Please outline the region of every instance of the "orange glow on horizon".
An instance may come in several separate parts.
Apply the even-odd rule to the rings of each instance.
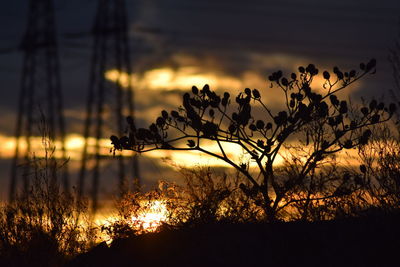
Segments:
[[[180,151],[156,150],[144,153],[145,156],[156,159],[166,159],[183,166],[189,167],[202,166],[225,167],[232,167],[222,160],[215,158],[198,151]],[[84,137],[77,134],[72,134],[67,136],[65,143],[66,153],[66,157],[73,161],[77,161],[81,160],[83,147],[85,143]],[[237,163],[249,163],[251,168],[257,168],[256,162],[238,145],[229,143],[221,144],[227,156]],[[8,159],[14,157],[16,141],[14,137],[0,135],[0,143],[3,144],[0,148],[0,158],[4,158]],[[358,164],[357,155],[357,150],[353,149],[351,150],[345,150],[338,153],[338,161],[354,166]],[[31,151],[34,151],[34,155],[38,157],[44,156],[43,141],[41,137],[31,137]],[[110,151],[112,147],[110,139],[104,138],[99,141],[100,145],[100,155],[107,157],[113,157]],[[215,143],[211,141],[202,141],[203,148],[216,154],[222,155],[219,146]],[[274,165],[278,166],[283,164],[285,156],[289,156],[288,151],[283,150],[281,154],[276,157]],[[89,155],[95,153],[95,146],[96,142],[95,138],[91,137],[87,141]],[[62,158],[61,143],[58,139],[53,145],[56,147],[54,154],[56,158]],[[26,143],[24,138],[20,138],[20,155],[24,154],[26,150]],[[132,156],[133,151],[117,151],[116,154],[121,154],[126,157]],[[165,163],[169,166],[171,164]]]
[[[148,152],[144,154],[151,158],[158,159],[165,158],[183,165],[190,167],[201,165],[228,167],[230,166],[223,161],[204,154],[197,151],[179,151],[157,150],[155,151]],[[65,141],[66,155],[70,160],[81,160],[83,147],[84,147],[85,141],[83,137],[77,134],[72,134],[67,136]],[[15,152],[16,140],[14,137],[0,135],[0,143],[6,144],[0,147],[0,158],[12,158]],[[247,160],[239,146],[230,143],[222,145],[228,157],[236,161],[240,161],[241,157],[244,162]],[[44,156],[43,141],[41,137],[31,137],[31,151],[34,151],[35,156],[39,157]],[[112,148],[110,139],[105,138],[100,140],[100,155],[112,157],[113,156],[110,150]],[[208,150],[221,155],[218,145],[214,144],[211,142],[204,142],[203,147]],[[54,154],[56,158],[62,158],[61,143],[58,139],[53,145],[56,147]],[[96,141],[93,137],[87,139],[88,153],[94,153]],[[24,138],[20,138],[20,155],[24,154],[26,150],[26,141]],[[116,154],[121,154],[127,157],[132,156],[133,151],[117,151]],[[278,158],[276,162],[282,162],[282,158]]]

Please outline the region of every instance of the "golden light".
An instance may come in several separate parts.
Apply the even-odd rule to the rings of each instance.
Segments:
[[[85,141],[83,137],[79,135],[73,134],[74,135],[69,135],[66,139],[65,146],[67,150],[78,150],[82,149],[83,146]]]
[[[85,141],[84,137],[80,135],[76,134],[71,134],[66,137],[65,142],[66,156],[72,160],[80,160]],[[12,158],[15,152],[17,141],[15,137],[0,135],[0,143],[2,144],[0,147],[0,158]],[[42,137],[34,136],[30,138],[30,142],[31,146],[32,156],[34,155],[37,157],[43,157],[45,152],[44,145],[44,141]],[[111,142],[108,138],[104,138],[99,141],[100,150],[100,154],[106,156],[113,156],[110,152]],[[54,155],[57,159],[62,157],[62,153],[61,149],[62,145],[60,140],[56,140],[49,143],[48,152],[52,152],[53,147],[54,149]],[[26,151],[27,147],[26,141],[25,137],[21,137],[18,142],[19,142],[19,151],[20,155],[24,155]],[[90,153],[94,153],[94,149],[96,142],[95,138],[91,137],[87,139],[88,151]],[[132,154],[128,151],[124,151],[123,155],[129,156]]]
[[[122,221],[128,225],[132,229],[138,231],[137,233],[143,233],[154,232],[161,226],[163,222],[168,222],[168,210],[166,205],[163,200],[148,200],[144,201],[140,201],[140,207],[139,212],[137,216],[133,216],[128,220],[123,219],[119,216],[115,216],[111,203],[104,203],[106,204],[101,211],[95,214],[94,225],[107,228],[112,226],[115,223]],[[100,240],[105,241],[108,245],[114,240],[106,232],[100,231],[97,236]],[[89,226],[85,220],[80,223],[85,227]]]
[[[129,75],[126,73],[120,72],[117,70],[109,70],[111,71],[107,71],[105,77],[110,80],[114,82],[118,82],[121,86],[126,88],[127,87],[129,86]]]
[[[247,87],[252,88],[269,88],[270,83],[265,76],[255,71],[245,71],[239,75],[235,76],[211,69],[193,65],[174,67],[165,67],[146,70],[142,73],[132,73],[130,76],[128,73],[114,69],[109,70],[105,73],[105,77],[112,82],[119,83],[122,87],[126,88],[130,85],[137,90],[185,90],[189,90],[193,85],[201,87],[208,83],[212,88],[217,88],[227,90],[241,90]],[[326,81],[321,74],[314,77],[313,85],[313,89],[320,92],[326,90],[323,86]],[[346,91],[346,95],[351,91],[357,90],[363,85],[360,81],[350,86]],[[293,69],[297,69],[299,62],[288,62],[287,65]],[[319,68],[322,70],[329,69],[323,67]],[[291,73],[285,73],[288,75]]]
[[[146,232],[151,232],[155,231],[160,227],[162,223],[167,222],[168,218],[168,210],[166,204],[161,200],[155,200],[145,205],[145,209],[142,213],[137,216],[132,216],[133,227],[142,230]]]
[[[230,167],[227,163],[222,160],[214,158],[197,151],[179,151],[157,150],[145,154],[145,156],[156,159],[165,158],[184,166],[191,167],[199,166]],[[77,134],[72,134],[67,136],[65,144],[67,156],[70,160],[80,160],[82,155],[82,151],[84,144],[84,137]],[[228,143],[222,145],[227,156],[235,162],[250,163],[250,167],[256,167],[256,163],[252,161],[250,155],[246,154],[240,146],[234,144]],[[10,158],[14,157],[16,141],[14,137],[0,135],[0,158]],[[338,160],[353,166],[358,165],[357,150],[353,149],[344,151],[338,152]],[[43,145],[43,141],[41,137],[31,137],[31,149],[38,158],[44,155]],[[112,157],[110,150],[112,146],[109,139],[105,138],[100,140],[100,155]],[[201,143],[203,148],[217,154],[222,155],[219,146],[213,142],[205,142]],[[54,144],[56,148],[54,156],[57,158],[62,158],[61,143],[58,139]],[[95,138],[88,138],[88,153],[94,153],[96,141]],[[282,155],[278,155],[274,164],[278,166],[282,164],[288,151],[283,150]],[[26,140],[20,137],[20,155],[26,152]],[[117,152],[117,154],[121,153],[125,157],[131,157],[133,152],[126,150],[127,151]]]
[[[14,155],[15,147],[15,138],[13,138],[6,136],[0,136],[0,143],[2,144],[0,150],[0,157],[5,158],[9,158],[13,156]]]
[[[144,76],[146,77],[146,84],[147,82],[150,88],[159,88],[163,86],[168,85],[167,86],[173,83],[174,73],[172,69],[166,68],[164,69],[156,69],[148,71]]]
[[[187,90],[194,85],[201,87],[205,84],[209,84],[216,88],[224,87],[222,88],[240,89],[243,85],[241,80],[231,76],[204,71],[196,67],[189,66],[187,67],[182,67],[175,69],[168,67],[148,70],[141,74],[133,73],[130,77],[127,73],[116,70],[117,69],[110,70],[105,73],[105,77],[110,81],[119,83],[123,87],[128,87],[130,78],[131,84],[136,89],[167,90]]]
[[[165,158],[174,162],[188,167],[203,166],[226,167],[230,167],[232,166],[220,159],[212,157],[201,152],[197,151],[165,151],[154,151],[147,153],[147,156],[154,158]],[[251,156],[242,149],[239,145],[230,143],[224,143],[220,145],[222,146],[227,157],[235,162],[240,163],[250,163],[250,167],[257,167],[257,163],[251,160]],[[219,147],[215,142],[209,141],[202,141],[202,147],[207,150],[219,155],[222,156],[222,153]],[[278,165],[282,164],[284,160],[282,156],[278,155],[275,161],[275,164]]]
[[[229,167],[229,165],[223,161],[204,154],[197,151],[182,151],[182,152],[162,150],[146,153],[146,156],[156,159],[166,158],[185,166],[192,167],[200,165],[204,165],[224,167]],[[70,160],[80,160],[82,155],[82,151],[85,141],[83,136],[76,134],[71,134],[66,137],[65,145],[67,156]],[[10,158],[14,157],[16,141],[13,137],[0,135],[0,143],[5,144],[0,147],[0,158]],[[242,160],[247,161],[251,157],[247,157],[240,147],[234,144],[227,143],[222,145],[228,157],[236,161]],[[31,137],[31,147],[37,157],[43,156],[43,141],[41,137]],[[110,149],[112,148],[110,140],[106,138],[99,140],[100,146],[100,154],[104,156],[112,156]],[[222,155],[220,149],[217,144],[210,142],[203,142],[203,147],[208,150],[214,153]],[[61,142],[58,140],[53,144],[56,148],[54,156],[57,158],[62,158],[61,146]],[[94,153],[94,150],[96,142],[95,138],[88,138],[87,143],[89,153]],[[22,156],[26,150],[26,143],[24,138],[20,138],[20,152]],[[133,156],[131,151],[116,152],[120,153],[124,156],[129,157]],[[281,158],[276,160],[277,164],[283,161]]]

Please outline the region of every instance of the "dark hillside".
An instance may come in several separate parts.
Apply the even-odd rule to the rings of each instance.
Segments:
[[[238,225],[228,224],[218,224],[197,226],[189,229],[165,230],[160,233],[147,234],[128,239],[115,240],[109,248],[103,243],[88,253],[77,257],[67,266],[395,266],[399,266],[400,215],[391,216],[372,216],[356,219],[349,219],[312,223],[295,222],[291,223]]]

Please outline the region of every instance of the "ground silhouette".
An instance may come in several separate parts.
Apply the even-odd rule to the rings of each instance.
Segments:
[[[109,248],[104,242],[90,251],[75,258],[66,266],[396,266],[400,263],[397,256],[398,250],[398,241],[400,237],[400,214],[384,215],[370,214],[366,217],[320,222],[263,223],[255,224],[206,224],[193,227],[174,230],[165,230],[158,233],[152,233],[113,241]]]

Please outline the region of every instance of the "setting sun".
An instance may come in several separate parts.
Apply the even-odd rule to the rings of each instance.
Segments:
[[[137,216],[132,216],[132,221],[134,228],[138,228],[142,229],[147,232],[151,232],[156,230],[163,222],[167,222],[168,218],[168,211],[166,205],[163,201],[159,200],[155,200],[145,204],[145,208],[143,212]]]

